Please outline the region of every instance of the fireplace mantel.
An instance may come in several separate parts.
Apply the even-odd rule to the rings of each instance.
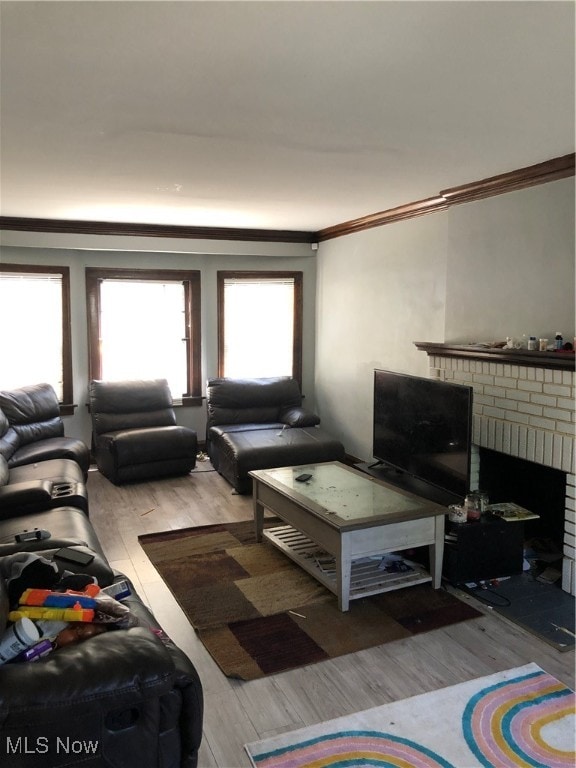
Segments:
[[[447,357],[463,358],[542,368],[569,370],[574,370],[575,364],[575,352],[555,351],[531,351],[524,349],[507,349],[488,347],[477,345],[455,344],[432,342],[413,342],[419,350],[425,351],[429,356],[436,355]]]

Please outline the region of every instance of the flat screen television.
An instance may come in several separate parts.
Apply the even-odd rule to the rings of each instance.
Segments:
[[[473,390],[468,386],[382,370],[374,370],[373,455],[377,461],[446,493],[446,503],[463,499],[469,490],[470,474]]]

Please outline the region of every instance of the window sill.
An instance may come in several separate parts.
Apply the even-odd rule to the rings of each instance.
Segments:
[[[179,399],[173,399],[173,407],[198,407],[202,406],[205,399],[205,397],[201,396],[186,396]]]

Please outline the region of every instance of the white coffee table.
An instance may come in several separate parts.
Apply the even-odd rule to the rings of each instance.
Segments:
[[[339,462],[252,471],[254,515],[257,541],[261,541],[263,536],[338,596],[339,610],[348,611],[350,600],[430,581],[434,588],[440,588],[444,539],[444,524],[446,508],[385,483]],[[380,569],[381,559],[377,555],[428,545],[430,554],[430,572],[413,563],[410,572],[388,573]],[[263,529],[265,509],[279,517],[287,524]],[[295,479],[306,472],[312,476],[306,483]]]

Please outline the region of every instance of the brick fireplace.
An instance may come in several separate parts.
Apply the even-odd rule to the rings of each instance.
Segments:
[[[566,493],[564,503],[564,528],[562,574],[562,589],[576,595],[576,491],[575,384],[574,355],[561,353],[514,350],[486,349],[474,346],[425,343],[416,342],[416,346],[429,354],[429,377],[472,386],[474,391],[472,475],[471,488],[477,488],[479,479],[479,448],[485,448],[559,470],[566,474]]]

